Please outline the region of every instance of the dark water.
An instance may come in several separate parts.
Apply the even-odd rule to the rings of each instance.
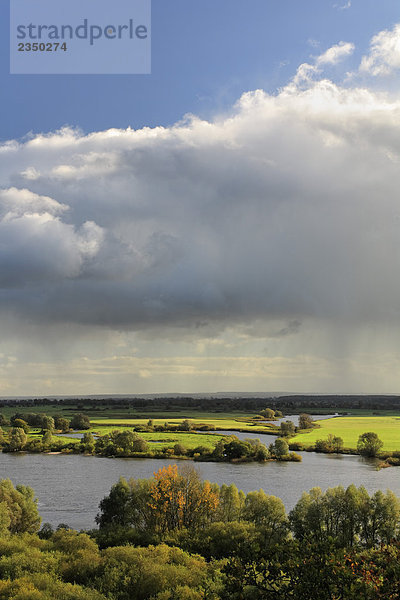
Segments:
[[[39,510],[43,520],[55,525],[64,522],[77,529],[93,527],[99,501],[106,495],[121,475],[127,478],[147,478],[164,465],[173,464],[174,460],[144,459],[112,459],[80,455],[6,454],[0,453],[0,478],[9,478],[16,484],[21,483],[33,487],[39,500]],[[318,485],[323,489],[341,484],[346,487],[352,483],[365,486],[369,492],[391,489],[400,497],[400,468],[391,468],[377,471],[374,463],[356,456],[340,456],[303,453],[303,463],[282,463],[272,462],[264,464],[253,463],[236,465],[225,463],[195,463],[204,479],[219,483],[234,483],[245,492],[262,488],[268,493],[281,497],[289,511],[304,491]]]

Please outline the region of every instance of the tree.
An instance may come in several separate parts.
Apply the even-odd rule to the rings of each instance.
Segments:
[[[224,455],[230,460],[239,459],[243,459],[252,456],[252,447],[248,441],[239,440],[235,435],[233,439],[224,446]]]
[[[23,429],[26,434],[29,432],[29,426],[27,422],[25,420],[21,419],[15,419],[13,423],[14,427],[15,427]]]
[[[83,452],[92,454],[95,448],[95,441],[93,435],[89,432],[85,432],[82,439],[81,440],[80,444],[83,451]]]
[[[260,530],[253,522],[233,520],[224,522],[218,521],[205,526],[204,529],[198,530],[191,534],[187,549],[194,553],[199,553],[207,559],[226,559],[231,556],[239,556],[245,559],[251,559],[257,551],[258,553],[263,542]]]
[[[10,422],[6,417],[4,414],[0,414],[0,426],[7,426],[11,423]]]
[[[235,484],[226,485],[224,483],[219,490],[219,501],[217,519],[221,521],[236,521],[241,519],[244,507],[245,497],[243,492],[238,490]]]
[[[39,531],[41,520],[37,507],[37,499],[34,498],[34,492],[29,486],[17,485],[15,489],[10,479],[0,480],[0,502],[4,509],[3,503],[7,506],[7,510],[10,523],[8,527],[11,533],[21,533],[25,532],[32,533]]]
[[[267,420],[271,420],[275,419],[275,412],[273,409],[269,408],[265,408],[264,410],[260,411],[260,414],[266,418]]]
[[[377,546],[383,543],[388,543],[398,535],[399,529],[400,505],[399,499],[390,491],[385,494],[379,490],[371,498],[363,486],[357,489],[353,484],[346,489],[341,486],[329,489],[324,493],[318,488],[314,488],[308,493],[304,493],[291,512],[289,516],[293,533],[296,539],[302,541],[307,540],[313,544],[318,543],[324,543],[331,539],[337,547],[348,548],[356,546]]]
[[[313,427],[313,420],[311,416],[303,413],[304,414],[300,414],[299,419],[299,429],[308,429]]]
[[[293,437],[295,434],[295,426],[293,422],[289,420],[285,421],[280,424],[280,435],[283,437]]]
[[[41,424],[42,431],[50,431],[50,432],[54,431],[55,427],[55,423],[53,418],[52,417],[47,415],[43,415],[42,419]]]
[[[176,547],[170,547],[164,544],[160,544],[156,546],[142,547],[125,546],[107,548],[102,554],[102,560],[98,570],[101,583],[101,590],[105,598],[119,600],[145,600],[149,599],[160,600],[202,600],[206,598],[219,598],[221,594],[213,593],[213,582],[210,576],[211,570],[204,558],[197,555],[191,555]]]
[[[267,495],[261,488],[259,491],[255,491],[248,493],[245,500],[245,504],[243,514],[244,519],[253,522],[261,532],[266,540],[270,543],[273,539],[276,542],[285,539],[288,529],[288,521],[284,505],[281,499],[271,495]]]
[[[77,413],[79,414],[74,415],[70,422],[70,426],[72,429],[81,430],[90,429],[90,420],[88,416],[81,413]]]
[[[103,528],[109,525],[117,525],[134,527],[137,531],[149,534],[155,533],[163,535],[171,531],[186,528],[195,528],[212,521],[217,513],[219,498],[218,490],[208,482],[202,482],[197,472],[190,468],[182,468],[178,470],[177,465],[170,465],[159,470],[152,480],[133,480],[127,481],[121,478],[119,482],[112,487],[110,494],[101,501],[100,506],[101,513],[97,515],[96,522]]]
[[[358,441],[357,445],[357,449],[360,454],[364,456],[371,457],[376,457],[379,452],[383,446],[383,443],[375,432],[367,432],[360,435]]]
[[[343,439],[340,437],[332,435],[334,434],[329,434],[327,440],[320,439],[316,440],[315,445],[315,451],[318,452],[332,453],[334,452],[339,453],[343,448]]]
[[[48,449],[52,443],[52,435],[51,431],[47,430],[45,430],[42,436],[42,445],[43,449]]]
[[[148,445],[146,441],[141,437],[137,434],[131,431],[113,431],[110,437],[113,443],[118,452],[126,454],[137,452],[144,452],[148,450]]]
[[[97,514],[96,521],[100,528],[112,525],[131,526],[136,524],[129,511],[129,501],[131,500],[133,484],[132,480],[128,483],[125,478],[121,477],[117,483],[113,485],[108,496],[104,497],[99,506],[101,512]],[[142,508],[144,509],[147,501],[148,493],[148,489],[142,489]]]
[[[273,451],[277,459],[281,459],[283,457],[288,455],[289,453],[289,447],[287,443],[284,439],[280,438],[278,438],[275,442],[275,443],[273,447]]]
[[[181,456],[186,454],[186,449],[184,445],[180,443],[176,443],[173,448],[174,455],[179,456]]]
[[[70,427],[70,423],[68,419],[61,417],[55,417],[54,421],[55,421],[55,428],[62,431],[62,433],[66,433],[69,431]]]
[[[155,480],[150,490],[149,507],[154,517],[156,531],[164,532],[176,529],[197,527],[201,524],[210,521],[218,506],[219,496],[217,492],[213,490],[209,482],[202,482],[198,474],[194,469],[188,468],[178,470],[177,465],[169,465],[168,467],[164,467],[154,474]]]
[[[12,451],[21,451],[27,442],[27,436],[23,429],[16,427],[11,430],[9,444],[9,449]]]
[[[341,452],[343,449],[344,443],[342,438],[338,436],[332,436],[332,443],[333,451],[337,453]]]

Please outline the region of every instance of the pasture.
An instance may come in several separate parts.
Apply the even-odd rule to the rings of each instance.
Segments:
[[[326,439],[329,434],[341,437],[344,442],[344,447],[356,449],[359,436],[366,432],[375,432],[384,443],[382,451],[400,451],[400,416],[390,415],[392,416],[355,416],[337,417],[330,419],[315,422],[320,426],[313,430],[302,433],[298,433],[295,437],[291,438],[290,442],[299,442],[303,443],[305,447],[311,446],[319,439]]]

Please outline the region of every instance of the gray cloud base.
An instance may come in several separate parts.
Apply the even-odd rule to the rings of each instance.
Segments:
[[[323,79],[300,89],[293,83],[273,97],[261,91],[245,94],[232,112],[210,123],[191,117],[171,128],[107,131],[86,135],[70,129],[0,146],[0,310],[40,323],[79,323],[118,329],[139,329],[168,326],[199,328],[212,322],[220,327],[258,319],[289,322],[281,331],[282,337],[298,329],[303,318],[357,324],[395,320],[399,317],[400,217],[398,194],[400,175],[400,100],[359,88],[343,88]]]

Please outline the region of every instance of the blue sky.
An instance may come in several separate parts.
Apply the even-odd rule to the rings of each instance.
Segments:
[[[140,128],[144,126],[169,125],[179,120],[188,112],[207,117],[227,109],[246,91],[260,88],[273,92],[292,76],[300,63],[342,40],[356,43],[355,61],[367,49],[370,37],[382,29],[390,28],[400,18],[398,0],[354,0],[349,9],[339,9],[347,3],[343,0],[206,0],[200,2],[183,0],[152,0],[152,75],[148,76],[31,76],[9,75],[8,22],[8,1],[2,0],[0,7],[1,38],[0,69],[0,99],[1,105],[0,140],[19,138],[31,131],[35,133],[53,131],[65,125],[79,127],[86,132],[115,127]],[[310,45],[311,39],[320,44],[315,48]]]
[[[271,391],[327,393],[398,393],[400,388],[400,207],[400,6],[398,0],[152,0],[152,75],[112,76],[9,75],[9,14],[6,0],[0,6],[0,395],[22,395],[244,391]]]

